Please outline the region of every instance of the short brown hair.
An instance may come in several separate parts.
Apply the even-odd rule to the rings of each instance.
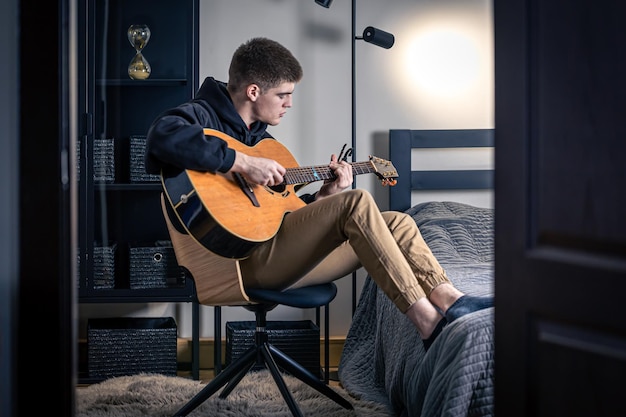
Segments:
[[[228,87],[229,91],[236,92],[253,83],[258,85],[263,90],[275,87],[284,82],[298,83],[303,78],[303,71],[301,65],[289,50],[277,42],[266,38],[258,37],[249,40],[238,47],[234,53],[230,65]]]

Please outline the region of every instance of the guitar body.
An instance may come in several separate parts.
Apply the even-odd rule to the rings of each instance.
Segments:
[[[270,239],[276,234],[286,214],[306,205],[297,195],[292,184],[273,188],[248,183],[243,187],[232,175],[186,170],[177,176],[168,178],[162,177],[163,185],[167,198],[188,233],[209,250],[221,256],[239,259],[245,258],[257,245]],[[282,144],[273,139],[264,139],[252,148],[221,132],[205,129],[205,133],[225,140],[230,148],[257,157],[270,157],[287,168],[298,166],[296,160]],[[255,203],[249,196],[255,197]]]

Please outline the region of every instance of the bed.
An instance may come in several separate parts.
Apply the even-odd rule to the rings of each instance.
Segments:
[[[389,300],[367,276],[358,302],[339,365],[338,376],[344,388],[357,397],[385,404],[395,415],[411,417],[426,416],[489,416],[494,414],[494,308],[479,311],[462,317],[446,326],[426,354],[419,336],[413,325]],[[480,296],[493,295],[494,247],[494,210],[454,201],[430,201],[411,205],[412,190],[443,189],[490,189],[493,185],[493,170],[451,171],[415,171],[410,167],[413,148],[492,147],[494,138],[492,129],[473,130],[390,130],[390,158],[399,173],[398,184],[390,189],[390,209],[404,211],[413,217],[426,241],[454,284],[465,293]]]

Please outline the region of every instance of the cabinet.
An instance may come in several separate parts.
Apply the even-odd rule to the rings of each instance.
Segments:
[[[79,107],[82,123],[77,149],[79,211],[78,222],[79,243],[78,254],[78,303],[130,303],[175,302],[191,303],[193,311],[193,351],[192,370],[197,379],[198,325],[198,307],[191,279],[182,273],[163,282],[137,281],[135,249],[161,248],[160,244],[168,241],[169,237],[160,206],[161,185],[158,177],[134,175],[143,171],[143,153],[134,146],[141,145],[151,123],[161,111],[189,100],[198,88],[198,0],[84,0],[79,3],[78,47]],[[136,52],[127,38],[127,29],[133,24],[146,24],[152,33],[142,52],[151,66],[151,74],[146,80],[132,80],[128,74],[128,66]]]

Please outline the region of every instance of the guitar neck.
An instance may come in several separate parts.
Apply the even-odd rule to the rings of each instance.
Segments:
[[[301,184],[324,180],[330,180],[336,178],[333,171],[326,165],[321,165],[317,166],[301,167],[288,168],[284,178],[286,185],[297,184]],[[372,173],[377,172],[370,161],[365,162],[358,162],[350,163],[352,166],[354,175]]]

